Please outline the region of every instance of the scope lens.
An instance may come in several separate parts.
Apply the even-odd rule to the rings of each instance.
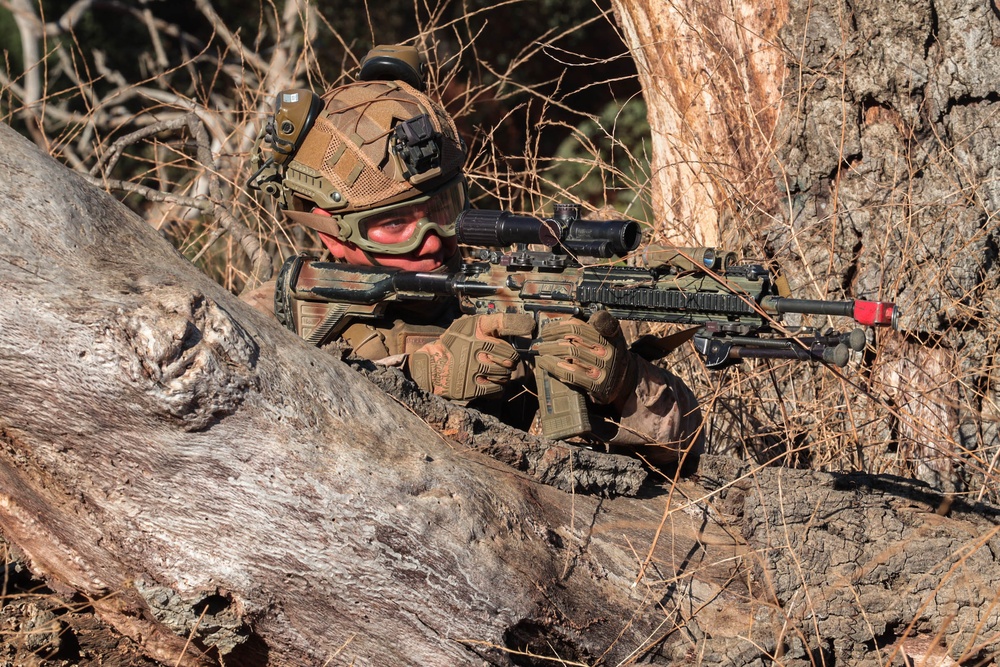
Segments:
[[[714,248],[705,248],[702,258],[702,261],[705,266],[710,269],[714,267],[716,260],[716,253]]]
[[[638,247],[641,241],[641,230],[639,225],[633,222],[629,222],[624,225],[621,237],[621,244],[616,254],[623,255],[633,251]]]

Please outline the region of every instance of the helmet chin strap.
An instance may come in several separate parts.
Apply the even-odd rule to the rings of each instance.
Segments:
[[[368,261],[374,266],[383,266],[374,255],[374,254],[369,251],[359,247],[362,252]]]

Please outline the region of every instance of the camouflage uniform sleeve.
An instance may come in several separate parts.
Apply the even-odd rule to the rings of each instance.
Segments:
[[[676,462],[685,452],[696,455],[702,453],[704,443],[701,412],[696,398],[691,390],[680,378],[636,355],[636,389],[625,401],[621,409],[617,433],[609,440],[609,444],[635,447],[654,464]]]
[[[242,301],[250,305],[260,312],[272,319],[276,319],[274,311],[274,294],[276,285],[276,281],[272,280],[248,292],[242,293],[239,297]]]

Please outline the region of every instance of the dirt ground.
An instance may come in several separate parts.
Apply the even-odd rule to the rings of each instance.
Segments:
[[[61,667],[65,666],[140,667],[156,667],[157,663],[142,656],[134,643],[97,618],[85,600],[63,600],[33,576],[19,557],[0,536],[0,553],[6,554],[0,602],[0,667]]]

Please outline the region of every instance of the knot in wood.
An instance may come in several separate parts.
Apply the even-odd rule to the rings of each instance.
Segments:
[[[225,415],[232,414],[242,402],[248,390],[258,385],[255,370],[260,348],[250,335],[218,304],[198,292],[180,291],[175,288],[149,293],[145,302],[120,320],[133,357],[125,365],[131,381],[146,385],[146,392],[154,401],[153,411],[180,421],[184,428],[191,431],[204,429]]]

